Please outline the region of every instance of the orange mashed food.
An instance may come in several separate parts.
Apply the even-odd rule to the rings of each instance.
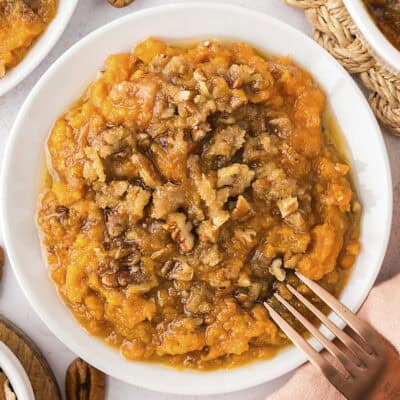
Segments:
[[[9,69],[17,65],[23,58],[37,37],[42,34],[56,14],[57,6],[57,0],[0,0],[0,78],[4,76]]]
[[[104,69],[98,79],[91,84],[78,102],[56,121],[47,142],[49,180],[40,197],[38,223],[52,278],[65,302],[88,332],[119,348],[127,359],[160,362],[180,368],[208,369],[234,366],[248,361],[270,357],[288,340],[270,318],[263,304],[276,291],[293,301],[285,285],[288,281],[322,308],[310,291],[298,281],[293,271],[297,270],[320,283],[335,295],[339,293],[359,251],[359,225],[361,208],[351,184],[348,166],[341,156],[322,117],[326,106],[325,95],[310,75],[287,58],[263,57],[247,44],[236,42],[203,41],[189,48],[172,47],[162,41],[151,38],[136,46],[132,53],[113,55],[107,58]]]

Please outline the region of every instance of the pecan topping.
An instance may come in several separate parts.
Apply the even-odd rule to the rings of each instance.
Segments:
[[[66,375],[66,388],[67,400],[105,400],[105,375],[101,372],[78,357],[68,367]]]
[[[168,215],[167,222],[165,225],[165,229],[171,234],[172,239],[178,243],[182,251],[186,253],[192,250],[194,243],[194,237],[191,231],[193,226],[192,226],[191,222],[186,222],[186,218],[185,214],[181,213],[172,213]]]

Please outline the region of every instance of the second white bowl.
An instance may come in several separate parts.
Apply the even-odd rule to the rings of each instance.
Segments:
[[[396,71],[400,73],[400,50],[396,49],[378,28],[362,0],[343,0],[343,1],[353,20],[373,50],[381,60]]]
[[[64,31],[66,26],[71,18],[77,4],[79,0],[58,0],[58,4],[57,13],[55,17],[51,22],[45,31],[35,42],[23,59],[18,65],[7,71],[5,76],[0,79],[0,97],[13,88],[29,75],[39,64],[50,51]]]

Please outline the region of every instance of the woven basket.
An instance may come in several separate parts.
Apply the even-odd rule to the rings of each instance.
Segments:
[[[303,9],[313,28],[313,38],[340,62],[348,72],[357,76],[369,92],[369,102],[377,118],[394,134],[400,136],[400,76],[386,66],[375,56],[350,16],[342,0],[285,0],[287,4]]]

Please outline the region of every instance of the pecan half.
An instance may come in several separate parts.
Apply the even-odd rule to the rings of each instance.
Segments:
[[[126,6],[133,2],[133,0],[107,0],[109,3],[115,7],[121,8]]]
[[[66,388],[67,400],[105,400],[105,375],[101,372],[78,357],[68,367],[66,375]]]

